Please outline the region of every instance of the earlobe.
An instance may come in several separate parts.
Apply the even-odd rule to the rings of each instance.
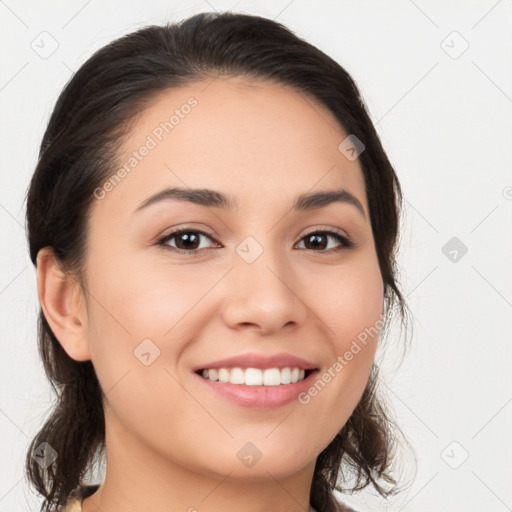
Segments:
[[[37,282],[38,298],[44,315],[52,331],[67,354],[73,359],[79,361],[91,360],[86,330],[87,322],[85,303],[85,299],[78,282],[65,274],[60,267],[53,251],[50,247],[45,247],[38,252],[37,259]]]

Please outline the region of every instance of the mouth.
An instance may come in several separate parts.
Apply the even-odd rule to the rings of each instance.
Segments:
[[[238,407],[249,408],[253,410],[268,411],[291,404],[296,403],[300,395],[308,389],[315,381],[319,368],[309,369],[297,367],[270,368],[240,367],[229,368],[221,367],[219,368],[204,368],[196,370],[194,374],[201,385],[205,385],[214,395]]]
[[[235,385],[256,386],[266,386],[270,387],[279,386],[283,386],[304,381],[315,369],[306,369],[298,367],[285,367],[281,368],[277,367],[264,369],[260,368],[250,367],[245,368],[241,367],[228,368],[222,367],[220,368],[206,368],[197,370],[195,373],[204,379],[215,382],[228,383]]]
[[[216,395],[238,406],[268,410],[273,408],[277,408],[296,401],[299,395],[311,386],[319,369],[318,363],[312,362],[292,354],[282,353],[273,354],[251,353],[245,353],[219,360],[206,362],[191,369],[199,382]]]

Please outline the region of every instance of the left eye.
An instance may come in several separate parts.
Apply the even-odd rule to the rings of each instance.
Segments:
[[[315,231],[304,236],[301,240],[302,243],[303,239],[307,244],[317,248],[324,249],[323,253],[324,252],[340,252],[352,248],[354,245],[352,241],[347,237],[332,231]],[[334,249],[321,241],[323,239],[330,239],[334,239],[338,241],[338,246],[341,242],[341,247]],[[326,247],[322,246],[326,245]]]

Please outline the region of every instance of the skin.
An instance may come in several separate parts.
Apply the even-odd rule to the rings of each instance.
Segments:
[[[382,312],[384,291],[372,234],[362,172],[358,160],[349,161],[337,148],[347,135],[327,109],[286,86],[233,77],[194,84],[161,93],[138,119],[117,160],[121,166],[167,116],[193,96],[199,103],[103,200],[93,200],[84,270],[87,294],[83,295],[76,281],[62,273],[48,248],[38,254],[38,291],[40,303],[52,329],[69,356],[80,361],[91,360],[105,395],[107,473],[101,488],[83,503],[84,512],[197,510],[204,512],[307,510],[316,458],[344,425],[364,392],[379,339],[376,335],[307,405],[295,401],[273,410],[248,409],[213,393],[191,370],[195,365],[245,353],[289,353],[314,362],[321,372],[326,371],[366,327],[375,325]],[[170,186],[212,189],[235,196],[240,206],[235,212],[181,201],[159,202],[134,214],[135,209],[150,195]],[[344,188],[360,200],[365,217],[353,205],[338,202],[306,212],[290,212],[291,203],[299,194]],[[201,237],[200,255],[177,254],[156,241],[180,226],[205,231],[213,238]],[[330,249],[342,247],[338,239],[324,236],[320,250],[306,243],[305,235],[325,229],[337,230],[357,243],[356,247],[336,254]],[[160,355],[147,367],[134,356],[134,349],[147,337],[160,349]],[[264,250],[250,265],[235,250],[250,235]],[[236,454],[249,441],[263,454],[255,465],[246,468]],[[176,237],[167,245],[183,248]]]

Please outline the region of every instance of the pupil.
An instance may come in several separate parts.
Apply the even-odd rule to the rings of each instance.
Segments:
[[[323,237],[323,235],[313,234],[308,237],[310,243],[313,239],[313,246],[316,247],[322,246],[322,247],[326,244],[322,244],[322,243],[318,241],[321,240]]]
[[[189,249],[194,248],[196,248],[194,244],[198,241],[199,237],[193,234],[187,233],[182,233],[178,238],[178,240],[183,241],[181,242],[185,241],[185,248]],[[191,245],[193,246],[195,247],[191,247]]]

